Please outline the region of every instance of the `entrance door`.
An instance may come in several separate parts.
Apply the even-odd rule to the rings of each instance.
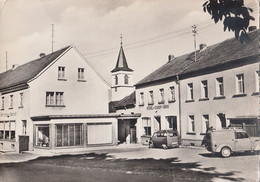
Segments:
[[[28,151],[29,149],[29,136],[19,136],[19,153],[21,153],[23,151]]]
[[[134,126],[135,127],[131,127],[130,130],[130,143],[136,143],[136,127]]]

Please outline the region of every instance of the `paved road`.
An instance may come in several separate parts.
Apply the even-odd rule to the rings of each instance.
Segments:
[[[111,149],[99,150],[77,155],[66,155],[50,157],[44,157],[25,162],[13,164],[0,164],[0,182],[23,181],[97,181],[147,181],[151,182],[156,181],[206,181],[258,181],[258,173],[259,157],[253,153],[249,154],[238,154],[226,159],[212,155],[205,150],[200,148],[185,148],[171,149],[167,150],[142,148],[138,149],[118,149],[115,148]]]

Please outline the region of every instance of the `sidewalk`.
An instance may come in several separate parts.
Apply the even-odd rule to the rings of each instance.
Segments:
[[[146,148],[148,147],[141,144],[119,144],[121,145],[113,146],[102,146],[83,148],[67,148],[51,150],[45,149],[35,149],[32,151],[25,151],[21,153],[11,152],[7,152],[1,153],[0,151],[0,164],[3,163],[15,163],[24,162],[42,157],[49,157],[63,155],[78,155],[86,153],[96,152],[100,152],[108,150],[121,150],[125,151],[137,149],[142,148]]]

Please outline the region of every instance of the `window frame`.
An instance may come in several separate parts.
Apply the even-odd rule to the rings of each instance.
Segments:
[[[115,80],[115,85],[118,85],[118,76],[116,74],[114,78]]]
[[[46,92],[46,96],[45,101],[46,99],[45,106],[48,107],[65,107],[64,100],[64,92],[56,92],[48,91]]]
[[[14,95],[13,94],[9,96],[9,109],[13,109],[14,105]]]
[[[151,136],[152,135],[151,128],[151,124],[152,122],[150,117],[143,117],[142,120],[143,136]],[[146,120],[146,126],[144,123]]]
[[[219,97],[223,97],[225,95],[224,86],[224,78],[223,77],[219,77],[217,78],[216,79],[216,96]]]
[[[206,134],[207,131],[209,127],[209,114],[203,114],[202,117],[201,134]]]
[[[154,93],[152,89],[150,92],[149,90],[149,96],[148,105],[153,105],[154,103]]]
[[[245,92],[245,87],[244,74],[243,73],[241,74],[237,74],[236,77],[236,94],[244,94]]]
[[[144,92],[140,92],[139,95],[139,106],[144,106]]]
[[[19,108],[23,108],[23,107],[24,103],[23,105],[24,99],[24,93],[22,92],[18,95],[20,95],[20,99]]]
[[[78,68],[78,81],[85,81],[85,68]]]
[[[169,98],[168,102],[174,102],[176,99],[175,86],[170,86],[169,89]]]
[[[163,97],[165,97],[164,88],[160,88],[162,89],[159,89],[159,95],[158,104],[163,104],[165,102],[165,98]]]
[[[193,101],[194,100],[194,96],[193,83],[187,83],[187,100],[189,101]]]
[[[207,80],[203,80],[202,82],[201,80],[201,98],[204,99],[208,99],[209,98],[208,85],[208,81]]]
[[[58,80],[66,80],[65,75],[65,69],[66,71],[65,66],[58,66]]]
[[[4,110],[5,108],[5,97],[3,97],[5,96],[1,97],[1,110]]]
[[[186,133],[190,134],[188,133],[194,134],[195,132],[195,116],[193,115],[188,115],[188,132]]]
[[[124,84],[127,85],[129,84],[129,77],[126,73],[124,76]]]

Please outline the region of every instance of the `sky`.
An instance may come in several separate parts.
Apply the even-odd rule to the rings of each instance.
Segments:
[[[168,61],[168,55],[179,56],[194,51],[194,37],[192,33],[192,26],[196,25],[197,29],[196,42],[197,49],[201,43],[211,45],[235,36],[232,32],[224,32],[222,22],[215,24],[209,14],[203,12],[202,5],[206,0],[0,0],[0,72],[6,71],[6,59],[9,70],[15,64],[20,65],[38,58],[40,53],[51,53],[52,49],[52,23],[54,28],[53,34],[54,36],[54,51],[72,44],[86,57],[88,61],[108,83],[111,83],[111,70],[115,67],[121,42],[120,35],[122,34],[122,41],[124,50],[129,67],[134,70],[134,79],[136,83],[153,71],[157,69]],[[251,7],[254,11],[251,15],[257,19],[250,24],[259,27],[259,7],[258,0],[245,0],[245,6]]]

